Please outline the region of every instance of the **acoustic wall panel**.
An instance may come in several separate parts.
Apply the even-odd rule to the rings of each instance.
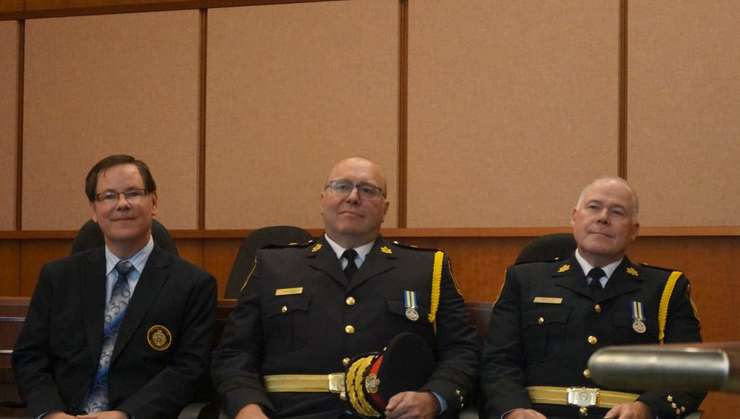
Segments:
[[[0,72],[0,126],[4,127],[0,131],[0,230],[14,230],[16,226],[16,187],[17,177],[16,172],[17,164],[18,90],[18,72],[19,24],[14,21],[1,21],[0,26],[0,63],[4,63]]]
[[[408,227],[473,227],[562,226],[568,224],[569,213],[581,188],[596,176],[617,174],[618,150],[618,93],[619,1],[595,2],[586,0],[565,2],[465,0],[409,1]]]
[[[399,62],[399,6],[397,0],[357,0],[215,9],[208,11],[208,50],[206,184],[206,228],[211,229],[251,228],[275,224],[291,224],[306,227],[320,227],[319,196],[331,165],[343,157],[361,154],[382,164],[388,179],[391,208],[384,226],[397,227],[395,207],[397,174]]]
[[[28,230],[77,229],[90,214],[83,189],[85,175],[95,162],[107,155],[117,153],[132,154],[148,163],[158,183],[160,220],[170,229],[197,228],[197,198],[200,20],[198,11],[106,15],[27,20],[25,75],[23,181],[23,229]]]
[[[740,226],[740,193],[740,57],[740,3],[732,1],[683,2],[653,1],[649,2],[629,2],[629,82],[628,177],[641,194],[642,224],[652,226]]]

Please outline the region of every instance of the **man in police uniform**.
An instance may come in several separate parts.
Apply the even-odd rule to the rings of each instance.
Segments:
[[[386,183],[378,165],[366,159],[354,157],[340,161],[331,171],[320,200],[326,235],[318,241],[304,245],[262,250],[257,253],[255,269],[248,279],[238,304],[229,319],[220,345],[213,354],[213,379],[227,415],[241,419],[271,417],[336,418],[350,415],[342,392],[326,375],[343,371],[354,356],[382,349],[397,334],[406,331],[418,334],[435,350],[436,368],[426,384],[419,390],[398,393],[389,400],[385,415],[390,418],[430,418],[439,415],[454,418],[470,393],[476,378],[479,353],[474,328],[469,324],[463,301],[452,279],[447,259],[442,252],[415,249],[384,241],[378,234],[389,204],[386,198]]]
[[[483,358],[482,390],[485,400],[484,411],[487,418],[526,419],[598,417],[629,419],[670,418],[682,416],[696,410],[704,395],[655,390],[637,395],[626,391],[600,391],[598,396],[588,389],[570,390],[571,402],[580,399],[575,405],[568,402],[568,387],[596,388],[586,367],[589,356],[602,346],[620,344],[700,342],[699,324],[689,297],[689,282],[680,272],[633,264],[625,255],[626,248],[638,235],[638,198],[627,182],[620,178],[599,178],[583,190],[570,217],[577,248],[575,254],[566,260],[516,265],[508,269],[504,286],[492,312],[489,335]]]

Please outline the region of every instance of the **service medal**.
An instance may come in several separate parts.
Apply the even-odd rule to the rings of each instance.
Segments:
[[[633,322],[632,327],[635,332],[642,334],[646,332],[647,328],[645,322],[645,320],[642,303],[639,301],[633,301],[632,306],[632,312]]]
[[[406,290],[405,289],[403,297],[404,299],[405,315],[408,320],[416,322],[419,318],[419,314],[417,308],[418,308],[416,300],[416,291]]]
[[[419,315],[417,310],[412,307],[410,307],[406,309],[405,314],[408,319],[412,321],[416,321],[419,319]]]

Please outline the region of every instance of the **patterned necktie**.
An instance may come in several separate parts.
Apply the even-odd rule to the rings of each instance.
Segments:
[[[344,274],[347,279],[351,279],[353,275],[358,269],[355,260],[358,254],[355,250],[350,248],[344,251],[342,255],[342,258],[346,259],[348,262],[347,266],[344,269]]]
[[[114,349],[118,331],[125,314],[131,294],[126,276],[135,268],[128,260],[121,260],[115,267],[117,278],[112,290],[110,300],[106,306],[104,324],[102,349],[97,370],[85,403],[85,410],[89,413],[109,410],[108,383],[108,376],[112,354]]]
[[[592,294],[596,297],[603,291],[603,287],[601,283],[600,279],[606,276],[605,272],[600,268],[596,267],[591,269],[587,275],[587,278],[590,278],[589,289],[590,287]]]

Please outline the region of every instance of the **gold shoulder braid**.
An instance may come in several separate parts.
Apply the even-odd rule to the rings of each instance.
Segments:
[[[444,257],[444,253],[441,251],[436,251],[434,255],[434,261],[432,277],[432,283],[431,296],[430,311],[428,317],[429,322],[433,324],[436,333],[436,315],[439,304],[441,282],[442,266]]]
[[[666,325],[670,300],[677,281],[682,274],[680,271],[673,271],[670,275],[666,283],[661,297],[658,314],[659,328],[659,333],[658,337],[661,344],[664,342]]]

